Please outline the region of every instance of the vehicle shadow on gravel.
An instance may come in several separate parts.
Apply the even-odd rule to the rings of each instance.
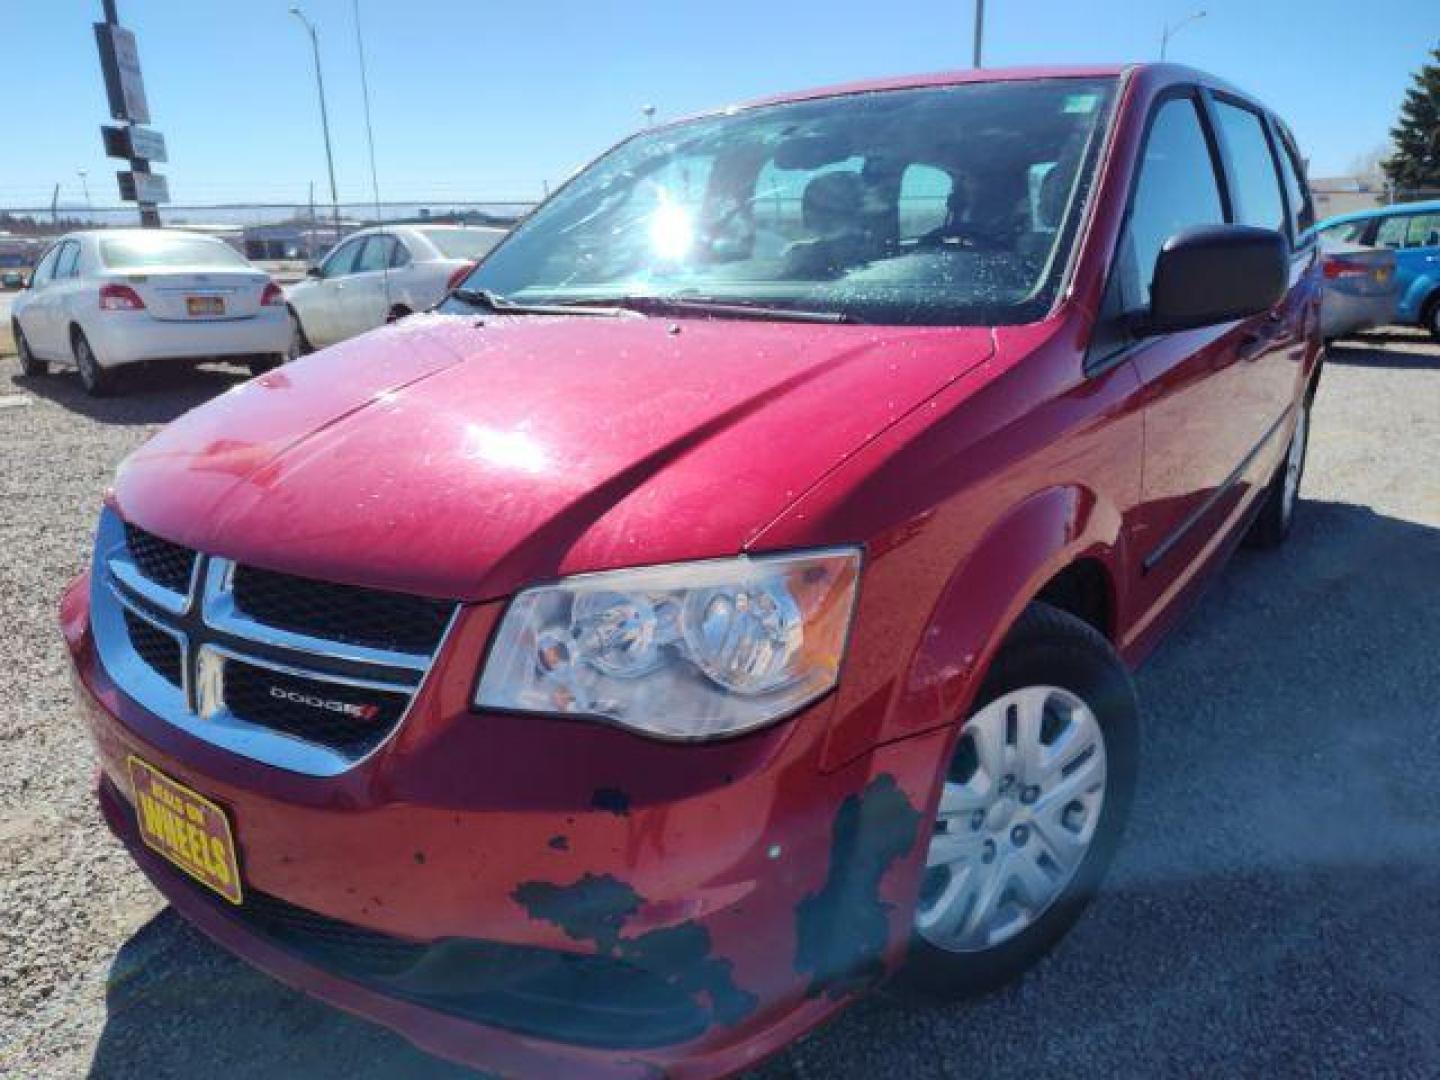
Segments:
[[[1389,369],[1440,369],[1440,352],[1433,348],[1434,340],[1428,332],[1419,329],[1397,327],[1391,329],[1365,332],[1331,344],[1326,353],[1326,363]],[[1389,346],[1412,346],[1416,348],[1395,348]]]
[[[1071,936],[1028,976],[1001,992],[961,1005],[919,1005],[884,989],[759,1069],[754,1078],[968,1077],[1236,1075],[1435,1075],[1440,1050],[1440,816],[1435,813],[1434,779],[1440,772],[1435,702],[1440,700],[1439,530],[1348,504],[1306,501],[1288,546],[1280,553],[1242,552],[1137,678],[1146,720],[1144,763],[1130,831],[1105,891]],[[304,998],[231,958],[166,911],[124,945],[110,971],[106,1024],[92,1067],[92,1077],[210,1074],[261,1078],[463,1077],[476,1075],[430,1058],[388,1032]]]
[[[14,387],[51,401],[71,411],[103,424],[120,425],[150,425],[166,423],[249,378],[249,373],[241,368],[223,365],[153,365],[122,371],[118,395],[105,398],[92,398],[85,393],[74,371],[55,371],[43,376],[12,375],[11,382]]]

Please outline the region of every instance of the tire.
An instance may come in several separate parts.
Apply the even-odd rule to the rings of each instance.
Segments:
[[[1423,323],[1435,340],[1440,342],[1440,295],[1435,295],[1424,310]]]
[[[412,314],[412,310],[403,305],[397,305],[391,309],[387,315],[386,322],[388,324],[396,322]]]
[[[291,328],[290,342],[282,363],[292,362],[314,351],[306,335],[299,317],[293,308],[289,308],[289,313]]]
[[[1129,673],[1106,639],[1086,623],[1047,604],[1034,603],[1024,612],[991,665],[946,770],[945,785],[927,855],[927,868],[914,912],[912,946],[901,984],[926,997],[953,1000],[993,990],[1015,979],[1045,955],[1070,929],[1095,895],[1122,837],[1133,798],[1139,751],[1138,703]],[[969,853],[949,862],[946,854]],[[999,898],[986,906],[985,895]]]
[[[22,374],[29,377],[37,377],[46,375],[50,369],[47,362],[35,356],[29,345],[18,320],[12,320],[12,335],[18,356]]]
[[[115,389],[116,382],[114,372],[108,371],[101,366],[82,330],[77,327],[72,330],[72,348],[83,388],[90,397],[103,397],[111,395]]]
[[[252,376],[260,376],[279,367],[288,361],[288,353],[254,358],[247,362],[248,369]]]
[[[1250,546],[1263,549],[1275,548],[1284,543],[1292,529],[1308,450],[1309,421],[1311,406],[1311,395],[1307,394],[1302,402],[1295,427],[1285,458],[1281,461],[1264,494],[1262,506],[1246,537],[1246,543]]]

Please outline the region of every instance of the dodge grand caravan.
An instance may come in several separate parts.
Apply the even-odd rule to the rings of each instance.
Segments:
[[[1278,545],[1294,517],[1320,360],[1312,210],[1292,135],[1267,109],[1216,79],[1176,66],[998,71],[900,79],[787,96],[646,131],[597,159],[513,232],[438,308],[265,374],[176,421],[122,464],[100,515],[93,564],[62,599],[78,697],[98,747],[104,817],[160,891],[207,935],[284,981],[399,1031],[433,1052],[508,1075],[719,1076],[752,1065],[897,971],[925,994],[960,995],[1000,984],[1037,959],[1079,918],[1116,850],[1136,780],[1140,718],[1130,675],[1240,540]]]

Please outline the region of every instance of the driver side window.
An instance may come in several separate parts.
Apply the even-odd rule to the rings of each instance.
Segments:
[[[48,284],[52,279],[56,262],[63,245],[58,243],[45,254],[37,265],[32,275],[31,282],[31,289],[39,289]]]
[[[1108,299],[1118,313],[1130,314],[1148,309],[1154,268],[1162,246],[1169,237],[1190,226],[1224,223],[1225,215],[1214,160],[1194,99],[1180,96],[1163,103],[1154,116],[1135,183],[1129,220],[1112,269],[1111,289],[1119,294]]]
[[[364,237],[345,241],[329,255],[321,265],[321,277],[326,280],[351,274],[355,258],[364,242]]]

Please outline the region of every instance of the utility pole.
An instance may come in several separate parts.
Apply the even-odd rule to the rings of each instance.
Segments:
[[[975,0],[975,9],[973,39],[973,49],[972,66],[977,69],[982,68],[982,54],[984,11],[984,0]]]
[[[319,101],[332,204],[332,213],[336,243],[340,240],[341,231],[337,192],[327,108],[318,44],[318,36],[314,25],[298,6],[292,6],[288,11],[303,24],[311,39],[314,68]]]

